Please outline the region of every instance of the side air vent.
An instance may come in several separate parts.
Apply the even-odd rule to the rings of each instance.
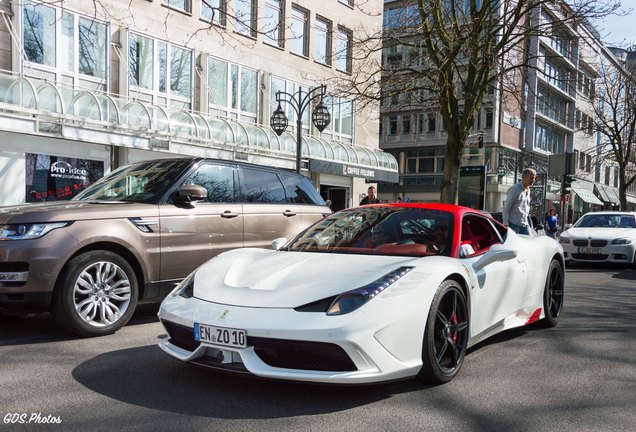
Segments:
[[[158,218],[129,218],[130,221],[140,230],[145,233],[155,232],[159,226],[159,222]]]

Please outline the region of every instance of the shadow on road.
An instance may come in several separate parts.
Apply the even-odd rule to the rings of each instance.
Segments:
[[[60,327],[49,313],[44,313],[40,314],[31,314],[27,316],[13,316],[0,314],[0,346],[19,345],[56,342],[81,338],[64,330]],[[137,310],[127,325],[131,326],[150,323],[158,321],[157,314],[158,306],[144,306]]]
[[[612,272],[612,278],[628,280],[636,280],[636,268],[635,268],[621,264],[598,264],[588,263],[584,264],[578,263],[570,263],[567,268],[567,273],[585,273],[602,271],[600,272]]]
[[[72,371],[73,378],[91,390],[119,401],[152,409],[192,416],[231,419],[271,419],[338,412],[373,403],[399,393],[421,390],[428,387],[416,380],[402,381],[387,384],[349,387],[316,385],[303,383],[284,382],[221,374],[207,369],[179,362],[167,356],[156,346],[146,346],[106,353],[81,364]]]

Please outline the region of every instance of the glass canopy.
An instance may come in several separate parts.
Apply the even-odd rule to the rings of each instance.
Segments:
[[[9,109],[17,114],[23,114],[40,119],[52,118],[73,125],[80,123],[83,127],[113,130],[138,131],[140,135],[155,138],[206,142],[213,142],[218,145],[249,147],[273,154],[296,154],[296,139],[293,133],[284,132],[279,138],[270,127],[254,124],[246,124],[180,109],[166,108],[146,102],[113,96],[97,92],[67,87],[38,79],[0,73],[0,109]],[[312,136],[302,136],[302,154],[303,158],[328,160],[374,168],[379,168],[397,172],[398,164],[393,156],[378,149],[371,149]]]

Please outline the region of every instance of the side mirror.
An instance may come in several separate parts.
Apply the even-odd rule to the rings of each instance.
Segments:
[[[544,226],[540,223],[538,223],[538,224],[534,226],[535,231],[537,231],[537,232],[544,229]]]
[[[570,223],[566,224],[565,224],[563,229],[564,231],[570,229],[572,226],[572,224],[568,224]]]
[[[208,192],[206,188],[202,186],[194,184],[183,184],[177,191],[174,195],[173,199],[175,203],[185,205],[189,205],[193,202],[206,200],[208,196]]]
[[[332,201],[328,199],[328,200],[325,201],[325,205],[330,208],[331,208],[332,202]]]
[[[477,271],[495,262],[501,261],[505,261],[513,259],[518,256],[518,251],[502,244],[495,244],[476,262],[473,265],[474,269]]]
[[[272,246],[273,250],[280,250],[280,249],[283,245],[287,243],[287,238],[282,237],[280,238],[274,239],[272,242]]]

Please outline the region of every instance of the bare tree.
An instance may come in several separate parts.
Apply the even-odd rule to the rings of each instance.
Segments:
[[[385,28],[374,33],[364,29],[358,29],[355,34],[360,35],[352,41],[353,64],[357,66],[349,78],[331,83],[341,94],[362,101],[371,101],[406,93],[408,108],[434,109],[440,112],[447,135],[445,161],[440,194],[440,202],[457,203],[461,159],[476,118],[490,89],[497,87],[516,97],[524,98],[524,81],[529,68],[537,68],[537,62],[528,56],[528,48],[532,37],[542,36],[551,37],[562,34],[565,27],[576,28],[588,20],[604,16],[616,10],[621,4],[616,0],[526,0],[416,0],[405,3],[399,15],[385,14]],[[387,55],[381,64],[377,52],[386,52],[398,46],[407,57],[394,62]],[[540,11],[546,7],[553,18],[549,21],[542,19]]]
[[[596,159],[600,162],[606,161],[618,167],[619,173],[619,192],[621,209],[627,209],[626,195],[630,186],[636,183],[636,65],[630,65],[604,64],[603,73],[597,84],[597,91],[594,97],[594,112],[596,119],[596,127],[604,139],[602,144],[596,149]]]

